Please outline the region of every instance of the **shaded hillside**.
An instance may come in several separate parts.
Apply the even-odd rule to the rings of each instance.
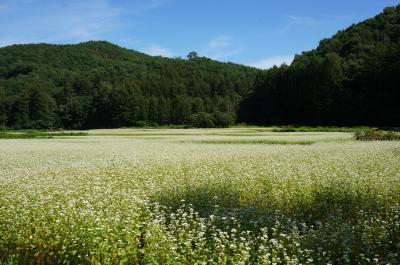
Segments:
[[[296,56],[292,64],[287,66],[276,67],[260,75],[255,84],[254,92],[243,101],[239,112],[240,120],[258,124],[298,124],[321,125],[361,125],[394,126],[400,125],[400,12],[400,6],[385,9],[384,12],[373,18],[352,26],[328,39],[322,40],[316,49]]]
[[[252,89],[254,79],[258,70],[234,64],[217,62],[206,58],[193,56],[188,60],[153,57],[105,42],[89,42],[76,45],[50,45],[46,44],[24,45],[14,45],[0,49],[0,125],[12,128],[65,128],[80,129],[85,128],[134,126],[146,123],[169,124],[183,124],[188,122],[194,113],[205,112],[224,118],[230,118],[235,115],[241,98]]]

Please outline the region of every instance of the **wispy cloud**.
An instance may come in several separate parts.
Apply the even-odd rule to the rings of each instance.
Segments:
[[[129,48],[134,46],[142,42],[140,39],[133,37],[120,37],[115,40],[116,42],[116,44],[121,45],[121,46]]]
[[[149,55],[155,56],[172,57],[173,55],[171,51],[167,48],[159,46],[150,46],[146,48],[145,48],[143,52]]]
[[[234,48],[236,49],[232,49],[224,51],[220,51],[212,53],[210,53],[210,57],[217,60],[223,60],[236,55],[240,54],[243,50],[243,48]]]
[[[316,22],[314,18],[305,16],[300,16],[290,15],[286,17],[291,21],[291,23],[306,25],[314,25]]]
[[[219,36],[215,38],[211,40],[210,40],[208,44],[211,49],[214,49],[223,48],[227,47],[231,45],[231,38],[228,36]]]
[[[273,67],[274,66],[281,66],[282,64],[286,64],[290,65],[294,58],[294,56],[292,55],[286,55],[282,56],[277,56],[266,58],[248,65],[261,69],[268,69]]]
[[[318,27],[325,26],[333,23],[336,24],[340,21],[344,21],[355,20],[354,16],[350,15],[335,15],[315,17],[305,16],[291,15],[286,16],[283,24],[280,29],[280,33],[282,34],[297,30],[314,29]]]
[[[154,9],[165,5],[175,0],[151,0],[149,1],[149,0],[145,2],[147,2],[145,10],[146,9]]]
[[[339,20],[353,20],[355,19],[354,15],[335,15],[333,16],[328,16],[328,19]]]
[[[1,36],[0,34],[0,47],[4,47],[9,45],[16,44],[31,43],[35,42],[30,39],[22,38],[24,37],[8,36]],[[40,41],[35,41],[38,42]]]
[[[318,25],[319,21],[312,17],[304,16],[289,15],[288,17],[287,15],[284,23],[280,30],[281,33],[286,33],[291,30],[293,29],[306,28],[312,28]]]
[[[0,12],[4,11],[7,7],[7,5],[5,4],[1,4],[0,2]]]
[[[105,0],[82,1],[71,0],[67,2],[50,3],[42,8],[33,2],[27,1],[16,1],[12,3],[8,9],[10,10],[10,20],[0,19],[0,23],[2,30],[0,34],[0,43],[4,45],[23,42],[76,42],[94,39],[101,39],[105,34],[114,30],[120,26],[118,18],[122,11]]]
[[[235,47],[234,43],[233,45],[232,37],[227,35],[220,35],[208,41],[208,45],[206,49],[204,51],[205,56],[218,60],[223,60],[236,55],[240,54],[243,50],[243,48],[239,47]]]
[[[151,16],[151,11],[162,8],[162,7],[175,1],[177,0],[148,0],[144,1],[140,0],[133,0],[129,2],[129,6],[130,6],[129,10],[125,10],[126,14],[137,17],[146,17]]]

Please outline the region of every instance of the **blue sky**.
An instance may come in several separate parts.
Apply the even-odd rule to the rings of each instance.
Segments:
[[[160,55],[170,57],[184,57],[191,51],[197,51],[200,55],[223,61],[229,61],[264,68],[284,62],[290,63],[294,55],[316,47],[320,39],[329,37],[338,31],[381,12],[384,7],[398,5],[400,1],[386,0],[338,0],[332,1],[312,0],[292,1],[286,0],[124,0],[0,0],[0,47],[16,43],[77,43],[89,40],[106,40],[124,47],[141,51],[153,55]]]

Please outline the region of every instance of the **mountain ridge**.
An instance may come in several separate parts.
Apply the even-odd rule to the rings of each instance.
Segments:
[[[400,92],[397,87],[400,82],[400,5],[384,9],[384,11],[373,18],[365,20],[337,33],[330,38],[321,40],[318,47],[296,56],[290,66],[275,67],[261,74],[256,80],[253,93],[242,102],[239,112],[239,120],[257,124],[287,124],[352,126],[359,125],[382,126],[400,126],[400,118]]]
[[[8,46],[0,49],[0,93],[6,96],[9,100],[3,100],[1,105],[4,113],[2,123],[11,128],[50,128],[55,127],[80,129],[85,128],[134,126],[148,122],[155,124],[179,124],[188,123],[193,113],[204,112],[221,114],[233,119],[241,97],[249,92],[256,74],[259,70],[253,68],[231,63],[218,62],[204,57],[195,57],[187,60],[166,58],[157,56],[153,57],[139,52],[120,47],[105,41],[91,41],[74,45],[34,44]],[[34,96],[42,98],[39,106],[43,109],[41,116],[36,113]],[[32,88],[32,84],[36,84],[36,88]],[[120,95],[115,95],[117,90]],[[128,97],[132,102],[127,102]],[[45,119],[39,118],[46,115]]]
[[[238,117],[239,122],[262,125],[281,124],[354,126],[359,125],[382,126],[400,126],[400,92],[397,87],[400,81],[400,5],[387,8],[380,14],[339,31],[330,38],[323,39],[315,49],[296,55],[291,65],[284,65],[266,70],[261,70],[238,64],[216,61],[193,54],[187,59],[152,56],[115,45],[106,41],[91,41],[78,44],[59,45],[55,44],[32,44],[14,45],[0,48],[0,123],[3,127],[19,129],[45,129],[58,128],[75,129],[102,128],[173,124],[201,124],[209,126],[228,126]]]

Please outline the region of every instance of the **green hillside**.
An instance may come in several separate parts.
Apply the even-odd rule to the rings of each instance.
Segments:
[[[124,127],[149,125],[190,124],[201,127],[226,126],[233,123],[238,115],[238,121],[254,124],[268,125],[275,124],[354,126],[361,125],[398,127],[400,123],[400,91],[398,87],[400,83],[400,6],[385,9],[383,13],[339,32],[331,38],[322,40],[316,49],[297,55],[290,66],[285,65],[264,71],[236,64],[219,62],[191,53],[187,59],[154,57],[116,46],[107,42],[89,42],[76,45],[50,45],[46,44],[14,45],[0,49],[0,127],[20,129],[63,128],[72,129]]]
[[[241,105],[240,118],[244,121],[261,124],[291,124],[326,125],[359,125],[400,126],[400,118],[400,6],[385,9],[382,13],[373,18],[352,26],[345,30],[340,31],[331,38],[322,40],[316,49],[296,56],[292,64],[288,66],[276,67],[267,71],[257,79],[254,91]]]
[[[65,128],[80,129],[85,128],[134,126],[146,124],[182,124],[190,122],[192,114],[201,112],[210,113],[222,123],[233,120],[242,96],[251,90],[255,76],[258,70],[234,64],[217,62],[210,59],[193,55],[188,60],[153,57],[105,42],[88,42],[75,45],[51,45],[45,44],[23,45],[14,45],[0,49],[0,124],[12,128]]]

